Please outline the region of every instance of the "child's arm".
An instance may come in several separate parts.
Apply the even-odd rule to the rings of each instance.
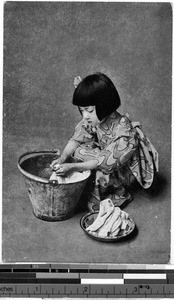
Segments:
[[[74,152],[77,148],[79,144],[75,141],[74,140],[70,140],[66,146],[65,147],[62,153],[59,158],[53,161],[50,166],[54,169],[54,166],[57,164],[61,164],[65,162],[67,158],[69,158]]]
[[[61,164],[65,162],[67,158],[69,158],[75,151],[82,142],[83,144],[84,138],[87,140],[92,141],[93,139],[92,135],[89,133],[84,125],[84,120],[82,119],[78,124],[75,129],[75,133],[74,134],[64,149],[60,157],[52,162],[51,167],[52,168],[53,168],[56,170],[57,170],[56,164]]]
[[[60,157],[62,161],[63,162],[72,155],[79,145],[79,143],[73,140],[70,140],[64,149]]]
[[[59,166],[56,170],[57,175],[65,175],[66,173],[70,173],[76,171],[81,171],[79,172],[90,170],[96,169],[98,161],[99,160],[90,160],[88,161],[76,163],[65,163]]]
[[[79,160],[83,159],[84,162],[91,161],[96,161],[95,169],[100,170],[107,174],[112,173],[116,169],[118,169],[128,161],[136,150],[139,144],[137,135],[135,130],[131,126],[130,122],[124,118],[122,118],[122,122],[120,124],[117,138],[112,141],[111,143],[101,150],[97,148],[93,149],[86,149],[88,150],[78,148],[76,151],[76,156]]]

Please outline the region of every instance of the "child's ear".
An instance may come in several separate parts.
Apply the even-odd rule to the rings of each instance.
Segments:
[[[74,87],[77,88],[77,87],[82,80],[83,79],[79,76],[76,76],[74,79]]]

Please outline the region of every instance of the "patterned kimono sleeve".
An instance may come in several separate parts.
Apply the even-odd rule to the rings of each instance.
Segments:
[[[97,160],[97,169],[107,174],[113,173],[113,170],[118,168],[129,160],[134,152],[137,148],[138,144],[138,140],[136,136],[136,132],[131,125],[130,121],[126,117],[122,117],[117,128],[115,128],[116,132],[113,133],[113,138],[108,145],[105,146],[102,150],[97,147],[95,149],[80,147],[77,149],[76,154],[78,158],[83,159],[83,161],[93,160]]]
[[[75,131],[72,137],[69,141],[70,143],[70,141],[74,141],[78,143],[79,143],[79,145],[87,142],[91,142],[93,140],[93,136],[90,133],[86,125],[83,120],[79,122],[75,128]]]
[[[128,162],[137,148],[138,146],[138,138],[135,130],[132,126],[128,118],[126,117],[122,117],[117,128],[117,132],[116,136],[111,143],[102,150],[98,157],[99,161],[98,168],[105,173],[112,173],[113,171],[114,170],[119,168],[123,165]]]

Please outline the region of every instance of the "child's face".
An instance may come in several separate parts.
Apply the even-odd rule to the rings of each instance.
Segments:
[[[79,107],[79,108],[81,112],[83,117],[87,122],[88,123],[94,126],[98,125],[100,122],[97,116],[95,106],[89,106],[85,107]]]

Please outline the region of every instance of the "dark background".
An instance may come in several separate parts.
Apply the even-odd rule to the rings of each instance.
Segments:
[[[171,150],[171,87],[172,65],[172,9],[169,3],[75,2],[13,2],[7,1],[4,6],[4,82],[3,93],[4,97],[3,108],[3,255],[3,261],[36,261],[142,263],[165,263],[169,261],[170,245],[170,200]],[[17,168],[17,161],[19,156],[28,150],[63,149],[74,130],[75,126],[80,119],[80,115],[76,107],[71,104],[74,89],[73,84],[74,76],[79,75],[83,77],[99,70],[109,76],[116,86],[121,97],[122,105],[119,110],[122,114],[128,112],[133,120],[142,122],[144,131],[152,142],[159,153],[160,165],[160,172],[151,190],[147,191],[141,189],[136,190],[133,201],[125,210],[131,214],[135,221],[139,230],[137,235],[133,240],[119,244],[106,245],[89,239],[82,231],[79,225],[80,214],[76,214],[72,219],[63,222],[49,223],[41,221],[34,217],[22,177]]]

